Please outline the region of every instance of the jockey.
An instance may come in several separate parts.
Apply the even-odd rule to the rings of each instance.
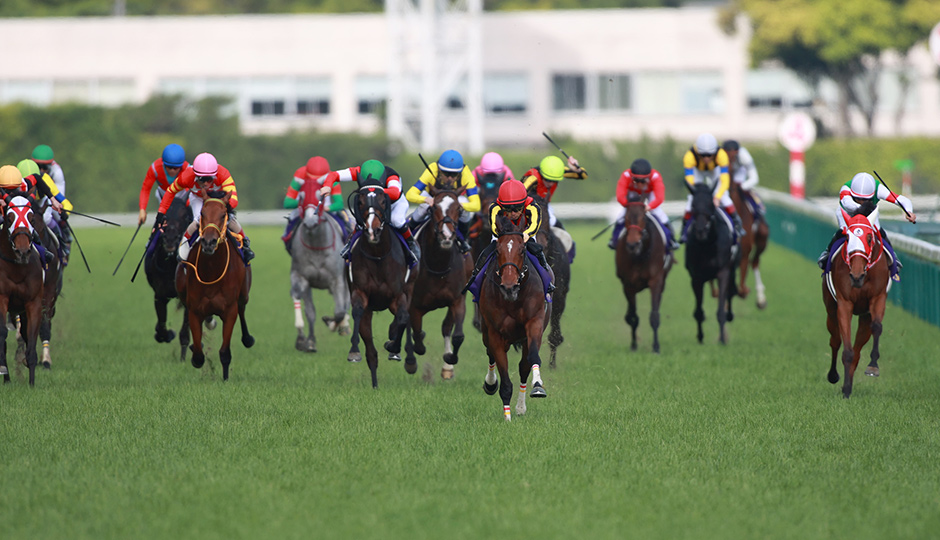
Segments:
[[[646,210],[660,223],[667,235],[667,249],[676,250],[680,247],[675,240],[669,223],[669,219],[661,207],[664,197],[665,189],[660,172],[652,168],[647,159],[639,158],[632,163],[630,168],[622,173],[617,186],[617,201],[624,207],[616,221],[608,247],[615,250],[618,237],[623,229],[629,193],[636,193],[646,201]]]
[[[189,168],[189,164],[185,158],[185,152],[182,146],[174,143],[166,146],[163,151],[161,157],[154,161],[148,169],[140,191],[138,223],[140,225],[146,221],[147,213],[146,208],[149,202],[151,190],[156,182],[156,198],[161,201],[170,184],[177,179],[181,172]]]
[[[578,161],[573,157],[568,157],[568,166],[557,156],[552,155],[544,158],[537,167],[530,169],[523,175],[521,180],[528,191],[533,191],[546,202],[550,227],[564,228],[558,221],[550,204],[551,198],[557,188],[559,182],[567,178],[582,180],[587,178],[587,172],[579,166]]]
[[[905,212],[906,219],[912,223],[917,222],[910,199],[906,196],[894,194],[883,184],[866,172],[859,172],[848,182],[843,185],[840,190],[840,207],[851,216],[861,213],[867,216],[873,212],[880,200],[886,200],[891,203],[898,204]],[[884,229],[880,227],[879,219],[875,219],[873,226],[880,231],[883,244],[892,255],[891,276],[895,281],[899,281],[898,273],[902,266],[890,242]],[[833,236],[826,249],[820,256],[817,262],[821,269],[825,270],[833,245],[839,238],[844,236],[846,224],[841,212],[838,212],[838,219],[840,227]]]
[[[35,198],[28,193],[32,186],[29,181],[25,181],[19,169],[12,165],[5,165],[0,168],[0,211],[6,213],[8,206],[15,197],[23,197],[33,203]],[[32,234],[31,241],[37,249],[44,267],[49,261],[49,252],[42,246],[39,235],[33,224],[29,223]],[[28,209],[24,210],[15,209],[17,213],[17,219],[24,218],[30,213]]]
[[[755,219],[759,219],[763,212],[763,205],[758,195],[753,190],[759,182],[759,175],[753,159],[749,151],[735,140],[727,140],[723,142],[722,147],[728,155],[729,163],[729,173],[733,182],[740,186],[743,198],[747,201],[749,199],[755,209]]]
[[[281,238],[290,254],[290,246],[294,231],[301,218],[301,205],[304,195],[303,187],[307,181],[313,182],[314,190],[318,192],[330,171],[329,162],[323,156],[314,156],[307,161],[306,165],[296,170],[283,202],[283,208],[291,210],[285,231]],[[341,215],[341,222],[349,222],[345,215],[341,188],[339,184],[333,184],[330,201],[325,211]]]
[[[204,196],[211,191],[220,191],[231,194],[229,201],[229,212],[227,228],[242,244],[243,257],[246,264],[254,258],[255,254],[250,248],[250,242],[233,212],[238,204],[237,192],[234,180],[228,170],[219,164],[211,153],[200,153],[194,160],[192,167],[185,169],[167,189],[162,198],[155,221],[155,228],[164,228],[166,221],[166,214],[175,196],[185,190],[189,190],[189,202],[195,219],[187,228],[179,246],[178,254],[181,260],[187,260],[190,252],[193,234],[198,230]]]
[[[410,218],[413,227],[429,219],[429,209],[433,204],[433,199],[426,190],[430,185],[440,189],[465,190],[458,198],[462,208],[458,222],[458,247],[463,254],[470,250],[467,240],[470,224],[473,214],[481,209],[481,204],[475,177],[465,163],[460,153],[455,150],[448,150],[443,152],[437,161],[429,165],[416,182],[406,193],[405,198],[410,202],[418,205]]]
[[[502,184],[503,180],[514,180],[515,178],[511,169],[505,165],[504,161],[500,154],[493,152],[488,152],[482,156],[480,164],[472,172],[478,186],[485,184],[493,184],[488,187],[495,187]]]
[[[497,219],[500,214],[505,216],[516,225],[524,224],[523,237],[527,251],[536,257],[544,272],[539,272],[543,280],[547,282],[546,293],[550,294],[554,291],[553,276],[551,269],[546,260],[543,247],[534,238],[541,222],[541,218],[538,206],[532,203],[533,199],[528,194],[523,184],[515,180],[507,180],[501,185],[496,203],[492,204],[488,210],[492,229],[492,241],[484,249],[478,258],[465,290],[469,290],[484,266],[496,249],[499,232],[497,228]]]
[[[736,234],[740,237],[744,235],[743,226],[729,195],[730,178],[728,170],[729,162],[728,154],[722,149],[718,147],[717,139],[710,133],[702,133],[696,140],[695,144],[686,152],[683,158],[683,163],[685,174],[685,180],[690,187],[703,182],[711,187],[715,206],[724,208],[733,221]],[[683,230],[679,241],[683,244],[687,239],[687,235],[691,220],[692,195],[689,193],[685,210]]]
[[[410,229],[406,225],[406,216],[408,209],[408,202],[402,195],[402,186],[400,176],[396,171],[377,160],[367,160],[362,165],[331,172],[327,175],[319,192],[320,198],[325,197],[332,192],[337,181],[355,181],[359,186],[370,185],[381,185],[392,203],[390,211],[390,226],[405,239],[409,248],[407,255],[410,259],[407,264],[412,265],[420,259],[419,249],[415,242]],[[348,260],[351,249],[359,234],[352,234],[348,240],[341,253],[344,259]]]
[[[52,211],[43,213],[43,221],[56,237],[58,241],[58,254],[64,268],[68,263],[68,259],[62,230],[69,214],[73,207],[72,203],[60,193],[50,176],[41,172],[37,164],[31,159],[24,159],[17,164],[17,168],[21,174],[26,192],[36,192],[47,201]]]
[[[43,175],[48,175],[51,179],[60,193],[65,197],[66,187],[66,181],[61,167],[54,159],[54,155],[53,151],[49,145],[41,144],[35,147],[32,152],[31,158],[38,166]],[[72,239],[70,230],[63,221],[58,227],[54,228],[58,233],[62,241],[61,246],[63,254],[63,265],[67,264]],[[55,219],[51,205],[46,207],[43,216],[45,222],[48,223]]]

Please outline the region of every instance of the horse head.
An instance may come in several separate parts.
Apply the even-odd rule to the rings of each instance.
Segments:
[[[854,288],[862,288],[869,269],[881,258],[883,251],[879,231],[874,225],[877,221],[878,213],[877,209],[867,216],[863,213],[857,213],[852,217],[842,209],[843,217],[846,223],[844,231],[848,237],[842,251],[843,260],[849,268],[849,277]]]
[[[218,247],[220,243],[225,241],[225,236],[227,231],[229,204],[231,193],[230,191],[220,198],[207,198],[204,202],[200,217],[200,241],[202,251],[208,255],[212,255]]]
[[[522,231],[505,216],[499,215],[497,219],[497,229],[498,233],[496,255],[497,268],[496,274],[502,295],[508,301],[513,302],[517,300],[522,283],[526,276],[528,268],[526,262],[526,249]]]
[[[459,193],[449,189],[440,189],[434,186],[429,186],[428,192],[433,198],[433,205],[431,211],[431,217],[435,238],[439,246],[445,250],[449,250],[455,243],[457,225],[462,211],[462,207],[458,199]]]
[[[367,241],[371,244],[378,244],[385,226],[389,223],[391,204],[389,197],[381,186],[364,186],[354,192],[355,200],[353,208],[357,223]]]
[[[320,200],[318,193],[318,186],[316,182],[308,179],[303,185],[301,191],[303,194],[303,202],[301,208],[301,212],[303,220],[303,225],[309,229],[315,228],[320,223],[320,213],[321,205],[326,203],[324,200]]]
[[[186,229],[191,222],[193,218],[191,209],[187,203],[186,199],[174,198],[166,214],[166,222],[161,239],[164,251],[169,254],[174,254]]]
[[[6,208],[4,226],[9,234],[9,239],[14,255],[14,261],[18,264],[24,264],[28,262],[32,247],[32,234],[34,230],[32,222],[33,211],[29,201],[26,197],[18,195],[11,198]]]
[[[635,192],[631,192],[628,196],[628,203],[626,207],[625,222],[626,230],[625,237],[626,247],[629,253],[635,256],[639,255],[642,250],[643,242],[647,240],[649,235],[646,229],[646,203],[645,199]]]
[[[702,241],[706,240],[711,232],[716,209],[713,200],[713,195],[712,188],[703,182],[690,187],[686,184],[692,195],[691,212],[693,221],[691,227],[692,234],[697,240]]]

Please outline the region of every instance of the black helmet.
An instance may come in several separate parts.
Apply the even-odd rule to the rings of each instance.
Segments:
[[[630,171],[632,176],[638,176],[643,177],[648,176],[652,173],[652,169],[651,165],[647,160],[642,158],[638,158],[631,164]]]
[[[725,151],[738,151],[740,147],[738,141],[729,139],[723,142],[722,147]]]

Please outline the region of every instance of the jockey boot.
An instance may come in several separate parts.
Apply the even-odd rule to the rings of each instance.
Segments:
[[[734,225],[734,229],[736,234],[739,240],[747,234],[743,226],[740,215],[736,212],[730,214],[732,218]]]
[[[411,266],[420,260],[420,248],[416,243],[413,235],[407,224],[399,228],[394,228],[405,240],[409,249],[409,253],[406,254],[406,263]]]
[[[548,270],[550,267],[546,259],[544,248],[533,239],[532,238],[526,243],[526,247],[537,259],[539,263],[544,269]],[[549,294],[554,293],[555,287],[553,282],[549,282],[546,288],[546,292]]]
[[[300,220],[299,216],[293,219],[288,219],[288,222],[286,226],[285,231],[281,238],[284,243],[286,249],[289,254],[291,254],[291,243],[296,227]]]
[[[190,239],[186,238],[184,234],[184,237],[182,238],[178,248],[177,254],[180,261],[187,261],[191,250]]]
[[[624,227],[624,221],[620,220],[615,222],[611,237],[608,243],[608,247],[611,249],[616,249],[616,245],[620,235]]]
[[[691,217],[688,212],[684,218],[683,227],[680,235],[679,244],[686,243],[688,239],[688,232],[692,222]]]
[[[889,268],[892,281],[900,281],[899,272],[903,266],[896,253],[889,239],[888,239],[886,231],[882,228],[880,231],[882,240],[885,248],[890,252],[893,261]]]
[[[470,251],[470,246],[468,242],[469,234],[470,222],[458,221],[457,228],[458,232],[457,237],[457,242],[458,248],[461,253],[466,253]]]
[[[250,241],[247,236],[243,235],[242,238],[242,246],[243,258],[246,265],[253,259],[255,258],[255,253],[251,250],[250,245]]]
[[[827,262],[830,256],[832,247],[835,242],[842,236],[841,230],[837,230],[832,237],[829,242],[826,249],[822,252],[817,261],[817,265],[818,265],[820,269],[825,270]]]
[[[476,261],[470,278],[461,293],[466,293],[477,278],[487,260],[496,248],[496,242],[490,242],[482,251]]]
[[[663,228],[666,234],[667,248],[671,251],[677,251],[680,247],[679,243],[675,240],[671,226],[668,221],[662,224]]]

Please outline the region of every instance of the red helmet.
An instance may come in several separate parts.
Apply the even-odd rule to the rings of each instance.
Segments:
[[[306,175],[310,178],[318,178],[330,172],[329,162],[324,158],[320,156],[314,156],[307,161],[306,168]]]
[[[524,184],[520,181],[512,179],[504,181],[500,187],[497,202],[500,206],[509,206],[526,204],[530,201]]]

